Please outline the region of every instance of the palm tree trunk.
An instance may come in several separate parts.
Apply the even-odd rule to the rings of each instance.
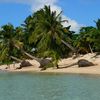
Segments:
[[[93,51],[90,44],[89,43],[89,47],[92,54],[93,52]]]
[[[32,59],[33,59],[40,63],[40,68],[43,68],[51,62],[51,60],[47,59],[45,59],[41,58],[43,59],[35,57],[24,51],[22,51],[23,53]]]
[[[63,40],[60,41],[64,44],[74,52],[76,52],[75,48],[73,47],[69,44]]]
[[[35,60],[39,62],[40,60],[40,59],[35,57],[28,53],[23,50],[21,51],[30,58]]]
[[[23,61],[13,56],[10,56],[10,58],[18,62],[22,62]]]
[[[41,68],[42,68],[51,62],[51,60],[38,58],[33,56],[22,49],[20,49],[22,53],[23,53],[30,58],[36,60],[38,62],[39,62]],[[16,59],[17,61],[21,61],[17,59]],[[16,58],[12,57],[14,59]],[[19,49],[18,46],[17,48]]]

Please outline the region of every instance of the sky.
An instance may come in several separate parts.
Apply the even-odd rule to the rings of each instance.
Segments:
[[[100,0],[0,0],[0,26],[4,25],[5,24],[10,23],[14,25],[14,26],[18,26],[23,23],[26,17],[33,13],[41,8],[43,8],[45,4],[46,5],[51,5],[51,7],[52,11],[56,10],[58,14],[61,11],[63,11],[62,18],[65,19],[69,20],[68,23],[63,23],[64,26],[72,25],[71,30],[76,31],[78,31],[80,27],[85,26],[95,26],[95,24],[94,20],[96,21],[99,17],[100,19]]]

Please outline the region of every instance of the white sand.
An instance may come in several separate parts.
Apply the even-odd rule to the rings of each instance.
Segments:
[[[21,72],[28,71],[37,72],[48,73],[46,72],[51,73],[70,73],[85,74],[100,74],[100,55],[96,57],[93,56],[96,54],[86,54],[86,55],[79,57],[75,59],[71,58],[63,59],[60,61],[59,62],[60,69],[52,68],[48,68],[47,70],[41,71],[40,71],[41,69],[39,67],[39,63],[37,61],[33,60],[29,60],[30,62],[33,66],[29,67],[25,67],[21,69],[17,69],[15,70],[14,66],[13,64],[9,66],[11,67],[7,69],[4,69],[8,66],[6,65],[4,65],[0,66],[1,71],[2,70],[5,70],[13,72],[17,72],[15,71]],[[85,67],[83,67],[79,68],[78,65],[73,65],[75,62],[76,64],[79,59],[86,59],[94,63],[95,64],[96,64],[95,66]],[[16,66],[15,67],[17,67],[21,64],[18,63],[14,65]],[[67,67],[65,68],[62,67]]]

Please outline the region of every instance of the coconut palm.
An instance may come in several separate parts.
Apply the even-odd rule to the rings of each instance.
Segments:
[[[23,44],[23,43],[18,40],[15,38],[16,36],[15,30],[13,26],[14,25],[8,24],[3,26],[2,25],[0,32],[0,61],[10,60],[11,58],[11,56],[15,55],[13,56],[18,55],[16,53],[18,52],[16,48],[21,48]]]
[[[68,32],[69,31],[65,32],[64,33],[64,28],[62,24],[61,23],[66,21],[64,20],[63,22],[61,19],[61,13],[57,14],[56,11],[51,11],[51,10],[50,6],[45,6],[44,8],[36,12],[33,16],[33,20],[35,20],[34,31],[33,29],[32,34],[29,39],[29,42],[34,44],[37,50],[37,56],[40,57],[52,57],[53,61],[54,61],[54,65],[57,66],[57,63],[61,56],[64,51],[65,53],[65,46],[63,45],[67,45],[67,47],[71,48],[73,50],[75,49],[67,43],[68,41],[68,39],[66,35]]]
[[[96,26],[96,27],[99,31],[100,29],[100,20],[99,18],[96,22],[95,20]]]
[[[95,46],[97,45],[95,45],[97,38],[95,37],[98,37],[99,36],[98,31],[95,27],[89,26],[87,27],[82,27],[80,30],[80,35],[79,33],[76,39],[76,42],[73,42],[77,45],[75,45],[78,49],[78,51],[85,52],[86,53],[91,52],[92,54],[94,50],[95,52]],[[98,36],[97,35],[98,33]]]

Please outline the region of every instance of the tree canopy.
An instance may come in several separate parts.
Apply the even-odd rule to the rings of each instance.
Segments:
[[[45,7],[28,16],[25,20],[19,27],[15,27],[11,24],[8,24],[1,26],[0,33],[0,63],[2,63],[8,61],[13,61],[12,56],[13,58],[15,57],[21,59],[27,59],[26,54],[29,55],[33,55],[40,58],[45,58],[49,57],[52,58],[52,62],[54,66],[57,66],[58,60],[59,60],[64,57],[68,57],[69,53],[75,52],[79,53],[98,52],[100,51],[100,20],[99,18],[96,22],[95,20],[96,27],[92,26],[81,27],[78,34],[75,33],[73,29],[73,31],[70,30],[71,25],[69,26],[64,27],[62,24],[62,23],[66,22],[67,24],[68,20],[62,20],[62,10],[58,15],[56,11],[52,11],[50,7],[51,6],[43,6]]]

